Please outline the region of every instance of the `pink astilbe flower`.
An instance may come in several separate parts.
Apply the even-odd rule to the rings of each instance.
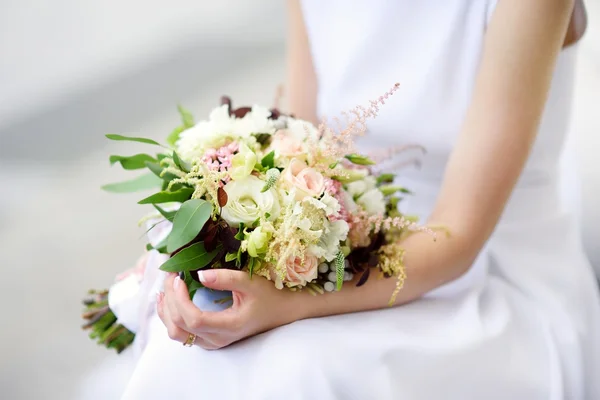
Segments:
[[[323,121],[318,128],[320,139],[328,142],[328,147],[323,151],[325,158],[339,159],[345,155],[354,152],[354,139],[364,135],[367,129],[366,122],[368,118],[374,118],[378,115],[380,105],[384,105],[386,100],[399,88],[398,82],[387,92],[376,100],[371,100],[368,107],[358,106],[348,112],[342,114],[348,122],[345,128],[341,129],[342,124],[338,119],[334,119],[338,126],[339,133],[337,133]]]
[[[209,169],[209,170],[221,172],[227,172],[231,166],[231,161],[233,156],[239,149],[239,145],[236,141],[228,144],[217,149],[208,149],[202,157],[201,160]],[[231,179],[228,176],[223,179],[227,182]]]

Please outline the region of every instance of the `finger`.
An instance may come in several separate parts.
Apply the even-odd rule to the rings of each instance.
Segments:
[[[168,300],[176,309],[176,313],[182,318],[184,325],[178,325],[196,332],[207,332],[236,331],[239,327],[239,310],[230,308],[219,312],[208,312],[200,310],[190,299],[186,285],[178,276],[173,280],[174,284],[171,290],[172,298]]]
[[[171,322],[180,328],[184,330],[189,331],[191,328],[186,322],[184,318],[179,311],[177,304],[177,297],[175,293],[174,287],[174,283],[177,282],[183,283],[180,279],[176,274],[170,274],[165,281],[164,289],[165,291],[165,306],[168,310]]]
[[[237,271],[226,269],[209,269],[198,271],[198,277],[201,283],[205,286],[212,289],[234,291],[246,292],[249,287],[250,279],[247,272],[241,271]]]
[[[169,313],[169,309],[165,305],[164,294],[159,294],[157,297],[157,312],[161,320],[167,329],[168,335],[170,339],[183,343],[188,337],[189,333],[174,324]]]

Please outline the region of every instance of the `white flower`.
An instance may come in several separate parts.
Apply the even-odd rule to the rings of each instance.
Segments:
[[[222,210],[222,217],[230,226],[237,227],[240,223],[249,224],[254,222],[259,218],[269,214],[269,220],[273,220],[278,217],[280,210],[279,200],[275,190],[271,189],[263,193],[261,192],[266,183],[255,176],[251,175],[241,180],[231,181],[223,187],[228,196],[228,202]]]
[[[383,193],[377,188],[375,188],[370,190],[363,194],[358,198],[357,203],[362,206],[367,213],[372,215],[377,214],[384,214],[386,209],[384,208],[386,207]]]
[[[318,244],[310,246],[309,249],[312,253],[318,257],[323,258],[327,261],[332,261],[337,255],[340,250],[340,243],[347,238],[347,235],[349,230],[349,226],[346,221],[341,220],[326,223],[325,232],[321,236]]]
[[[328,193],[325,193],[320,200],[313,198],[308,197],[302,200],[311,204],[317,208],[325,211],[325,215],[328,216],[334,215],[335,216],[339,215],[339,210],[340,212],[341,207],[338,201],[332,196]]]
[[[307,121],[299,119],[289,118],[288,117],[286,131],[295,139],[301,141],[305,141],[309,139],[316,139],[318,136],[318,129],[311,123]]]
[[[344,204],[345,209],[350,213],[354,213],[358,210],[358,206],[354,200],[351,194],[344,190],[340,193],[342,193],[342,200]]]
[[[229,116],[228,105],[224,105],[214,109],[210,114],[208,121],[200,121],[194,126],[182,132],[176,144],[177,154],[186,161],[191,162],[194,158],[198,158],[203,156],[207,149],[221,147],[227,143],[231,139],[236,137],[233,132],[233,123],[234,119]]]
[[[233,180],[240,180],[250,175],[252,172],[258,160],[256,155],[245,143],[241,143],[238,153],[233,156],[231,162],[231,166],[229,170],[229,174]]]
[[[233,122],[233,127],[232,132],[239,137],[247,137],[253,134],[263,133],[268,134],[273,134],[276,130],[274,120],[270,119],[271,111],[264,107],[254,105],[251,111],[245,114],[244,118],[234,119]]]
[[[256,257],[267,252],[269,242],[271,235],[267,232],[263,231],[262,227],[259,226],[250,233],[246,235],[247,245],[247,250],[248,254],[252,257]]]
[[[347,184],[346,187],[349,194],[353,196],[359,196],[372,189],[376,188],[376,179],[372,176],[367,176],[362,179]]]

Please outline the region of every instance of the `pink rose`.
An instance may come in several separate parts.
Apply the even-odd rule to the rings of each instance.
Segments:
[[[287,157],[295,157],[300,156],[305,153],[305,150],[302,142],[285,130],[279,130],[273,135],[271,143],[271,149],[275,151],[276,155]]]
[[[293,158],[287,168],[283,171],[282,178],[288,189],[296,188],[296,200],[301,201],[305,196],[316,197],[321,195],[325,188],[325,180],[323,176],[313,168],[309,168],[304,161]]]
[[[318,275],[318,258],[312,255],[306,255],[304,259],[297,257],[292,257],[286,261],[287,274],[286,281],[287,286],[302,286],[316,279]]]

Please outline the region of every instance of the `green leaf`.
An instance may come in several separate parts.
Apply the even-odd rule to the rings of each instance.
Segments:
[[[334,162],[329,165],[330,170],[331,169],[332,169],[336,168],[339,163],[339,161],[336,161]]]
[[[160,253],[163,254],[169,254],[167,251],[168,234],[167,237],[166,237],[157,244],[154,248],[156,250]]]
[[[184,281],[188,290],[189,295],[191,300],[193,299],[195,292],[199,289],[204,287],[201,283],[195,280],[191,275],[191,271],[188,271],[184,272]]]
[[[371,160],[366,156],[364,156],[356,154],[350,154],[345,156],[345,158],[349,160],[351,162],[358,165],[372,165],[376,164],[375,162]]]
[[[177,108],[181,116],[182,121],[183,125],[185,128],[189,128],[194,126],[194,120],[193,116],[190,111],[189,111],[182,106],[178,104]]]
[[[250,278],[252,277],[256,259],[250,256],[248,264],[248,269]]]
[[[177,178],[178,177],[170,173],[168,173],[162,174],[164,168],[157,163],[147,162],[145,163],[146,167],[152,171],[156,176],[163,180],[167,182],[169,182],[172,180]]]
[[[338,292],[342,288],[345,269],[345,258],[344,253],[340,251],[334,260],[335,265],[336,269],[336,289]]]
[[[183,188],[174,192],[168,191],[161,191],[139,201],[138,204],[158,204],[170,202],[180,202],[182,203],[186,201],[190,198],[194,191],[194,189],[188,188]]]
[[[272,151],[271,152],[264,156],[261,161],[261,165],[267,169],[274,168],[274,161],[275,153],[276,152]]]
[[[115,193],[127,193],[151,189],[156,189],[154,188],[160,187],[161,181],[157,179],[155,175],[151,174],[145,174],[133,179],[117,183],[108,184],[101,187],[104,191]]]
[[[155,204],[153,204],[154,208],[166,219],[172,222],[174,217],[177,212],[178,211],[167,211],[160,207]]]
[[[387,173],[383,173],[378,176],[376,181],[377,185],[384,183],[391,183],[393,182],[395,178],[395,174]]]
[[[202,241],[188,247],[179,252],[160,266],[160,269],[166,272],[173,272],[190,271],[200,269],[209,264],[220,251],[221,247],[219,246],[211,252],[207,252]]]
[[[151,243],[147,243],[146,246],[146,250],[149,251],[153,250],[154,248]]]
[[[230,262],[237,259],[238,255],[237,253],[227,253],[225,257],[225,262]]]
[[[182,160],[180,158],[176,152],[173,152],[173,160],[177,167],[183,171],[187,173],[190,169],[190,166]]]
[[[411,194],[411,192],[407,189],[401,186],[397,185],[384,185],[379,187],[380,191],[382,192],[384,196],[388,196],[393,194],[397,192],[399,192],[407,194]]]
[[[244,227],[245,227],[244,223],[240,223],[238,229],[238,231],[234,237],[239,240],[244,240]]]
[[[131,141],[149,144],[160,146],[162,146],[162,145],[155,141],[151,139],[136,137],[130,137],[117,134],[107,134],[106,137],[111,140],[120,141]]]
[[[263,133],[256,133],[258,134],[254,134],[258,143],[262,144],[260,145],[265,145],[269,140],[272,136],[271,134]]]
[[[167,251],[173,252],[191,242],[199,233],[212,214],[212,205],[207,201],[199,199],[192,199],[183,203],[175,215],[172,229],[167,246]]]
[[[185,126],[182,125],[177,127],[170,133],[166,139],[166,141],[171,147],[175,147],[176,142],[178,141],[181,133],[186,129]]]
[[[119,162],[124,169],[129,170],[141,169],[146,167],[146,162],[156,162],[156,159],[147,154],[138,154],[131,156],[127,156],[111,155],[109,159],[111,165],[113,165],[118,162]]]

